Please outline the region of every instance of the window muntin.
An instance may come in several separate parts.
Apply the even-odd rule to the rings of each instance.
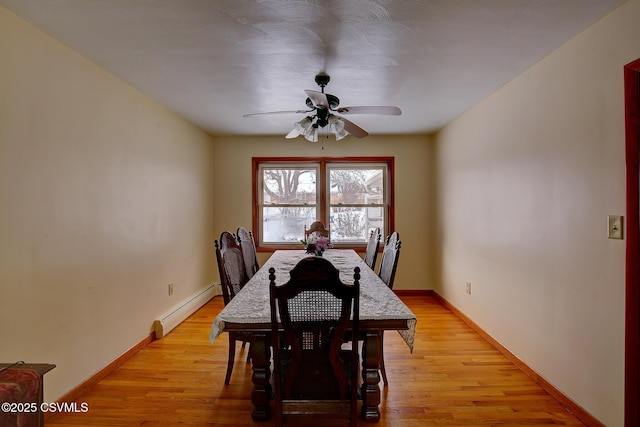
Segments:
[[[371,231],[379,226],[384,236],[393,226],[393,193],[392,184],[393,158],[254,158],[255,187],[254,196],[254,233],[258,246],[264,248],[298,248],[303,237],[304,227],[319,219],[330,229],[333,247],[364,248]]]

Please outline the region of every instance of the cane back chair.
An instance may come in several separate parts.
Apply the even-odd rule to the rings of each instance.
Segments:
[[[220,242],[215,241],[216,254],[223,295],[224,304],[227,305],[244,286],[248,280],[245,269],[245,264],[242,254],[242,250],[233,234],[225,230],[220,237]],[[236,332],[229,332],[229,345],[227,371],[225,378],[225,384],[229,384],[235,358],[236,341],[241,341],[243,349],[248,341],[250,344],[252,336],[250,333]],[[247,360],[249,360],[250,350],[247,356]]]
[[[282,425],[284,414],[306,414],[349,413],[350,424],[355,426],[357,421],[357,388],[359,372],[359,358],[357,341],[352,342],[349,351],[341,348],[345,334],[349,328],[357,335],[359,315],[359,267],[354,268],[354,285],[345,285],[340,281],[338,270],[325,258],[313,256],[302,259],[291,271],[290,279],[285,285],[275,286],[275,269],[270,269],[270,290],[271,320],[274,356],[275,414],[276,427]]]
[[[364,261],[371,269],[375,268],[381,236],[379,227],[374,230],[372,230],[367,243],[365,256]]]
[[[250,279],[258,271],[259,267],[255,243],[252,232],[247,230],[243,227],[239,227],[237,230],[237,238],[242,250],[247,278]]]
[[[394,282],[400,252],[401,242],[399,239],[399,233],[393,232],[387,239],[383,249],[381,263],[379,271],[379,278],[392,290]],[[383,378],[384,386],[388,385],[388,383],[384,361],[384,333],[380,332],[380,361],[381,359],[380,370]]]
[[[329,238],[329,230],[325,228],[325,226],[322,222],[318,221],[315,221],[310,225],[308,229],[307,229],[305,224],[304,235],[305,239],[312,233],[316,232],[317,233],[325,237]]]

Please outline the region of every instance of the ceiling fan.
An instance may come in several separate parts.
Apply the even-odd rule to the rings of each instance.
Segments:
[[[300,110],[280,111],[246,114],[242,117],[247,117],[259,115],[282,114],[307,114],[302,120],[294,124],[294,129],[285,138],[295,138],[302,134],[308,141],[317,142],[318,138],[318,130],[327,127],[329,132],[335,135],[337,141],[350,134],[358,138],[367,136],[368,132],[342,116],[344,115],[355,114],[401,115],[400,108],[393,106],[362,106],[340,107],[338,97],[324,92],[324,88],[330,82],[330,76],[322,72],[315,76],[315,81],[320,87],[322,91],[304,90],[307,96],[306,103],[308,110]]]

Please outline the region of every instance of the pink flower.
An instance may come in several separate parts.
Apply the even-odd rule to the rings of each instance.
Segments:
[[[318,234],[314,232],[308,236],[307,240],[301,240],[301,242],[304,246],[307,253],[318,255],[320,255],[327,249],[331,247],[330,241],[328,238]]]

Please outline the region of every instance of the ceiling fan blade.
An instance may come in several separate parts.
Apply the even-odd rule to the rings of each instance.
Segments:
[[[287,111],[282,111],[264,112],[245,114],[244,113],[243,117],[247,117],[261,115],[267,115],[288,114],[303,114],[308,113],[314,111],[312,110],[291,110]]]
[[[325,94],[321,92],[310,90],[305,90],[305,92],[309,98],[313,103],[316,107],[322,107],[328,110],[329,106],[328,100],[326,94]]]
[[[336,110],[338,113],[345,114],[368,114],[389,115],[393,115],[397,116],[401,115],[401,111],[399,107],[391,106],[352,106],[350,107],[341,107]]]
[[[350,134],[358,138],[362,138],[367,136],[368,134],[369,133],[352,122],[342,117],[338,117],[344,124],[344,129]]]

